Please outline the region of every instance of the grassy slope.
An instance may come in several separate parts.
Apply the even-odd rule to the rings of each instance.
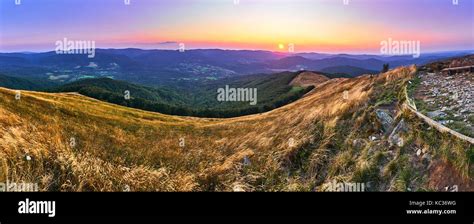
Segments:
[[[367,139],[368,135],[377,131],[372,106],[380,95],[379,91],[398,91],[414,70],[401,69],[379,76],[364,76],[353,79],[336,79],[330,80],[305,97],[293,103],[266,113],[227,119],[207,119],[170,116],[113,105],[75,94],[53,94],[24,91],[20,100],[15,100],[13,91],[0,87],[0,180],[38,182],[42,190],[87,191],[120,191],[128,187],[132,190],[186,191],[193,190],[230,190],[234,189],[253,190],[310,190],[334,179],[341,181],[376,181],[369,190],[405,190],[403,186],[394,188],[402,180],[406,182],[416,181],[403,170],[404,157],[410,156],[402,149],[394,149],[398,156],[392,157],[387,151],[371,152],[369,146],[360,149],[352,146],[351,142],[357,138]],[[342,98],[344,90],[349,91],[349,100]],[[459,165],[460,170],[470,169],[469,164]],[[434,148],[424,140],[416,138],[421,143]],[[243,164],[244,158],[249,158],[250,164]],[[75,140],[76,145],[70,146],[71,138]],[[420,189],[428,183],[420,182]],[[31,155],[31,162],[24,158]],[[181,147],[182,139],[186,145]]]

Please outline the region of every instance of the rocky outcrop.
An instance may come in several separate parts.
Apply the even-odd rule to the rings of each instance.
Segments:
[[[403,118],[396,126],[393,130],[389,136],[390,145],[396,145],[400,147],[401,147],[404,145],[404,141],[402,137],[401,136],[402,133],[406,133],[408,130],[408,128]]]
[[[388,111],[380,109],[377,109],[376,112],[376,116],[378,120],[382,125],[383,130],[385,134],[391,133],[391,132],[393,128],[393,122],[394,122],[393,118],[389,115]]]

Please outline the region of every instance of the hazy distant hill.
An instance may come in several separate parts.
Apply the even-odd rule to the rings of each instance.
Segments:
[[[357,67],[365,70],[380,71],[385,63],[389,63],[391,68],[403,65],[423,64],[458,55],[467,54],[467,52],[436,53],[422,54],[418,59],[411,56],[350,55],[346,54],[329,54],[307,53],[294,54],[265,51],[231,50],[208,49],[179,51],[175,50],[145,50],[129,48],[130,49],[97,49],[94,58],[89,58],[85,55],[59,55],[54,52],[36,53],[0,53],[0,73],[11,76],[34,78],[40,80],[51,81],[60,84],[76,81],[83,78],[92,78],[111,77],[115,79],[157,87],[162,85],[175,86],[185,86],[207,81],[251,74],[268,74],[277,72],[306,70],[321,71],[325,69],[343,66]],[[362,72],[349,71],[351,75],[359,74]]]

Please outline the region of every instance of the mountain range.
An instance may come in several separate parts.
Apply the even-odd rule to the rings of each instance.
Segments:
[[[354,77],[359,75],[381,71],[384,64],[389,64],[391,68],[414,64],[420,65],[441,59],[468,54],[472,51],[446,52],[427,54],[422,54],[418,59],[411,56],[351,55],[347,54],[287,53],[264,51],[232,50],[209,49],[205,50],[189,50],[182,52],[170,50],[113,49],[97,49],[94,58],[89,58],[85,55],[56,54],[55,52],[33,53],[0,53],[0,74],[19,77],[33,78],[60,84],[71,82],[81,79],[106,77],[149,86],[187,86],[212,80],[251,74],[266,74],[284,71],[298,71],[303,70],[324,71],[336,74],[343,74]]]

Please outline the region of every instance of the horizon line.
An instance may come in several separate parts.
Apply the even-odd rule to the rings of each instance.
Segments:
[[[410,56],[410,54],[402,55],[388,55],[379,53],[363,52],[358,53],[336,52],[332,53],[328,52],[308,51],[296,52],[280,51],[276,51],[261,49],[241,49],[219,48],[192,48],[188,49],[185,49],[185,51],[211,50],[234,51],[243,51],[264,52],[268,52],[276,54],[286,54],[290,55],[307,54],[315,54],[338,55],[370,55],[391,57],[394,56]],[[148,48],[126,47],[121,48],[95,48],[95,50],[122,50],[133,49],[147,51],[151,51],[155,50],[162,51],[179,51],[179,49],[154,48]],[[440,50],[436,51],[436,50],[424,52],[423,54],[444,53],[467,52],[474,53],[474,49],[465,49],[461,50]],[[0,51],[1,54],[19,53],[28,54],[26,53],[38,54],[43,53],[56,52],[54,50],[46,51],[41,50],[37,51],[31,51],[25,50],[27,51]],[[71,49],[73,50],[77,48]]]

